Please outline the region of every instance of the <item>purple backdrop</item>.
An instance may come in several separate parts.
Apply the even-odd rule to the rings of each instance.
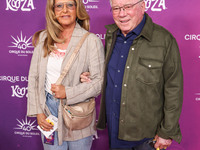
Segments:
[[[0,102],[0,121],[0,150],[43,150],[40,138],[40,133],[36,127],[36,122],[35,118],[26,118],[27,88],[28,72],[31,58],[33,51],[33,47],[31,43],[32,35],[37,31],[45,28],[45,10],[46,0],[1,0],[0,4],[0,18],[1,22],[0,35],[1,40],[0,47],[1,51],[0,60],[0,93],[1,97]],[[180,120],[180,124],[183,137],[181,144],[173,143],[169,150],[183,150],[200,149],[200,128],[200,119],[198,119],[200,114],[200,78],[199,80],[200,73],[199,69],[200,63],[200,47],[199,43],[200,39],[200,15],[199,11],[200,1],[198,0],[183,1],[177,0],[146,0],[146,11],[153,19],[157,23],[168,29],[175,37],[179,45],[182,61],[184,77],[184,97],[183,108]],[[91,18],[91,32],[94,32],[102,41],[104,43],[106,29],[103,27],[107,24],[113,23],[112,15],[110,11],[109,0],[83,0],[86,8]],[[94,140],[92,150],[108,150],[108,143],[107,130],[103,131],[98,131],[99,138]],[[99,97],[97,103],[97,112],[99,112]]]

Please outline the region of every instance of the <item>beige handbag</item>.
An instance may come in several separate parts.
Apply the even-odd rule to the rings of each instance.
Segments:
[[[95,102],[94,98],[93,98],[88,101],[87,101],[72,105],[64,105],[63,108],[63,117],[66,127],[70,130],[78,130],[83,129],[89,126],[91,123],[93,119],[93,116],[95,108]]]
[[[63,119],[66,126],[70,131],[74,130],[78,130],[83,129],[89,126],[91,123],[92,122],[95,109],[95,98],[91,98],[91,99],[86,101],[71,105],[64,104],[63,100],[61,99],[62,108],[63,114]],[[86,38],[89,34],[89,32],[87,32],[82,38],[76,47],[68,62],[60,76],[56,83],[56,85],[60,85],[61,84],[64,77],[65,77],[69,70],[71,65],[73,62],[79,50]]]

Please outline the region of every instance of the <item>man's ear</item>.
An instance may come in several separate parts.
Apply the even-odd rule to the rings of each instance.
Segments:
[[[141,8],[142,6],[142,11],[145,12],[145,9],[146,5],[145,1],[142,1]]]

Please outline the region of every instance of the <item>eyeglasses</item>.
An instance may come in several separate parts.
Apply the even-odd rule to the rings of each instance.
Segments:
[[[113,7],[109,10],[113,12],[113,14],[119,14],[119,13],[121,10],[122,8],[124,11],[128,11],[132,10],[133,6],[134,6],[139,3],[143,1],[144,0],[139,0],[139,1],[133,4],[128,4],[121,7],[115,6],[117,7]]]
[[[57,3],[54,5],[54,9],[57,11],[61,11],[64,7],[65,4],[66,6],[66,8],[72,10],[74,10],[76,6],[76,3],[73,1],[69,2],[61,3]]]

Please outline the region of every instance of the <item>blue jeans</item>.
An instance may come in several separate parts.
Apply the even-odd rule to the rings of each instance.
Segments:
[[[92,145],[92,140],[93,140],[92,136],[87,137],[79,140],[73,141],[63,141],[63,144],[59,146],[58,143],[58,134],[59,133],[55,132],[54,139],[54,145],[44,144],[44,141],[43,144],[44,150],[90,150],[90,149]],[[46,104],[48,107],[52,115],[58,117],[58,110],[60,101],[52,96],[52,95],[46,92]],[[42,134],[42,142],[44,137]]]

